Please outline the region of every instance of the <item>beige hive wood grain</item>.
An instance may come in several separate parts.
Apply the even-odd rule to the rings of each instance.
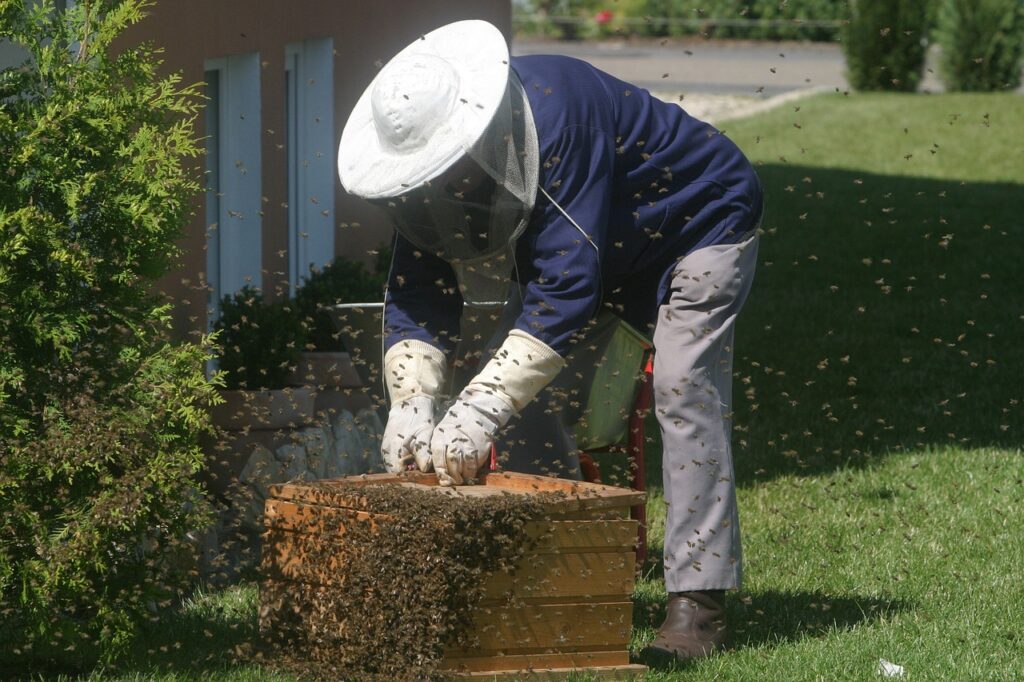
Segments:
[[[511,494],[526,495],[554,492],[560,497],[546,505],[548,517],[530,524],[529,535],[536,542],[512,573],[491,575],[483,599],[473,616],[480,643],[472,649],[448,650],[440,667],[468,679],[564,679],[575,671],[586,671],[599,679],[633,679],[647,669],[630,663],[627,648],[630,636],[637,522],[628,519],[629,507],[643,501],[643,493],[622,488],[505,472],[486,475],[480,485],[442,489],[433,474],[378,474],[322,481],[316,487],[296,482],[271,487],[265,510],[266,533],[261,592],[261,629],[273,629],[275,619],[289,610],[292,603],[317,603],[316,595],[345,585],[345,530],[355,524],[386,524],[388,516],[365,512],[365,501],[350,486],[384,484],[423,489],[464,498]]]

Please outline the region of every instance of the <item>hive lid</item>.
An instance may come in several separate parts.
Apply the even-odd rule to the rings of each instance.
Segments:
[[[482,476],[478,485],[448,487],[440,486],[436,473],[404,472],[392,474],[373,474],[321,480],[314,482],[295,482],[271,486],[269,491],[272,498],[307,503],[359,509],[365,508],[365,502],[350,489],[354,486],[383,485],[396,485],[458,497],[473,498],[507,494],[528,495],[554,493],[558,496],[544,504],[549,511],[561,513],[584,510],[597,510],[627,507],[643,503],[646,493],[626,488],[511,472],[492,472]]]

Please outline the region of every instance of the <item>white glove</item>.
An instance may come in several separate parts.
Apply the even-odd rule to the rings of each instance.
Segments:
[[[434,430],[430,445],[434,468],[442,485],[459,485],[470,482],[488,461],[496,432],[507,422],[514,412],[510,405],[503,399],[488,391],[467,387]]]
[[[523,409],[561,370],[566,362],[553,349],[526,332],[514,328],[484,369],[467,386],[434,430],[430,446],[434,468],[442,485],[457,485],[469,482],[488,459],[495,435],[514,414]]]
[[[427,472],[433,469],[430,447],[430,442],[434,426],[434,399],[424,395],[418,395],[393,404],[390,410],[381,446],[384,463],[388,472],[393,473],[408,470],[413,463],[420,471]]]
[[[432,470],[432,460],[429,445],[435,422],[435,403],[444,382],[446,359],[442,351],[422,341],[406,340],[396,344],[389,349],[384,358],[385,379],[392,404],[382,441],[382,454],[387,470],[392,473],[406,470],[413,462],[423,473]]]

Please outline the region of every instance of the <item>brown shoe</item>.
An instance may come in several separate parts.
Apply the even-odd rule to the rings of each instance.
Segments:
[[[658,656],[668,656],[680,661],[710,656],[723,645],[726,633],[722,591],[670,593],[666,618],[655,639],[645,651]]]

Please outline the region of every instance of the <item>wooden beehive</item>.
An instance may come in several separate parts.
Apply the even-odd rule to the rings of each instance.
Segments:
[[[327,527],[338,529],[337,519],[374,523],[387,523],[359,507],[351,495],[334,498],[324,494],[324,484],[388,484],[428,489],[444,494],[467,497],[509,494],[530,495],[546,492],[565,493],[546,505],[548,514],[530,525],[530,534],[536,541],[512,574],[494,573],[486,586],[484,598],[473,617],[480,647],[447,651],[440,668],[468,678],[517,679],[525,675],[559,680],[579,670],[604,679],[628,679],[643,673],[646,667],[629,664],[628,647],[631,630],[637,523],[629,518],[630,507],[643,501],[644,493],[623,488],[513,473],[490,473],[477,486],[440,487],[434,474],[407,473],[370,475],[318,482],[318,488],[297,482],[272,487],[266,503],[266,525],[261,592],[261,628],[272,630],[277,613],[287,607],[289,591],[314,588],[325,573],[342,578],[345,570],[342,552],[312,566],[303,562],[303,547]]]

